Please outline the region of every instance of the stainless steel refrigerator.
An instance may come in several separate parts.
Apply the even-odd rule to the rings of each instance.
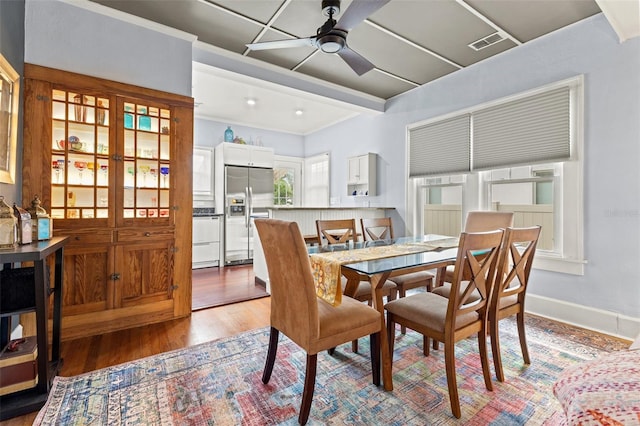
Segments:
[[[253,252],[254,218],[269,217],[269,210],[273,205],[273,169],[232,166],[226,165],[225,170],[225,217],[226,221],[225,244],[225,264],[234,264],[251,263],[253,259]]]

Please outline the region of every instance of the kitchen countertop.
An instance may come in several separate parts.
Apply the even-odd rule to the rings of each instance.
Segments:
[[[221,216],[224,214],[220,213],[215,213],[215,208],[211,207],[204,207],[206,208],[198,207],[194,207],[193,210],[193,217],[212,217]]]
[[[373,206],[369,207],[355,206],[341,206],[319,207],[308,207],[286,206],[274,206],[269,209],[276,210],[395,210],[395,207],[385,207]]]

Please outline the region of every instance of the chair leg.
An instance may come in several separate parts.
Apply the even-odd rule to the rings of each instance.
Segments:
[[[387,320],[387,334],[388,342],[382,342],[382,344],[388,343],[387,344],[389,345],[389,349],[391,357],[393,357],[394,346],[395,340],[395,323],[392,315],[388,313]]]
[[[380,345],[380,333],[379,332],[370,335],[370,353],[372,364],[372,374],[373,384],[380,387],[381,381],[381,372],[380,374],[381,365],[380,358],[381,354]]]
[[[398,289],[399,295],[400,298],[404,298],[406,295],[406,291],[404,288],[404,286],[400,286]],[[401,325],[401,334],[406,334],[406,327],[403,325]]]
[[[488,358],[487,343],[487,332],[486,328],[482,328],[478,334],[479,353],[481,360],[482,369],[486,388],[492,392],[493,390],[490,371]]]
[[[501,355],[499,339],[498,324],[498,319],[492,316],[489,323],[490,327],[490,331],[492,352],[493,359],[494,363],[494,367],[496,375],[498,381],[504,382],[504,375],[503,368],[501,360]]]
[[[434,350],[439,350],[439,342],[437,340],[433,339],[432,345]]]
[[[314,391],[316,374],[317,360],[317,354],[311,355],[307,354],[307,358],[305,380],[301,406],[298,420],[300,425],[304,425],[307,423],[310,411]]]
[[[445,360],[445,366],[451,407],[453,415],[457,418],[461,418],[461,412],[457,387],[455,360],[455,347],[453,341],[444,342]]]
[[[263,383],[267,384],[269,382],[273,369],[277,351],[279,336],[279,330],[271,326],[270,333],[269,342],[267,356],[263,373],[262,379]]]
[[[524,317],[524,307],[521,307],[521,311],[517,315],[517,322],[519,338],[522,352],[524,361],[524,363],[528,365],[531,363],[528,350],[526,339]]]
[[[352,351],[353,353],[357,353],[358,351],[358,339],[352,341]]]
[[[429,340],[430,340],[428,336],[424,335],[423,336],[423,352],[424,356],[428,356],[430,355]]]

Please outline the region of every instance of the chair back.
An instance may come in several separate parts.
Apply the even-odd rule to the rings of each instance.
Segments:
[[[372,240],[382,240],[393,239],[394,236],[391,218],[387,217],[382,218],[360,218],[362,232],[364,241]]]
[[[491,293],[493,288],[500,249],[504,233],[503,229],[488,232],[472,233],[464,232],[460,234],[459,246],[451,285],[451,289],[446,317],[446,324],[450,326],[455,330],[469,323],[464,316],[477,312],[480,318],[486,321]]]
[[[505,229],[508,227],[513,226],[513,212],[475,211],[468,212],[464,230],[466,232],[480,232],[491,231],[497,229]]]
[[[530,273],[536,250],[537,242],[539,238],[541,230],[541,226],[535,226],[524,228],[506,228],[502,249],[498,263],[496,283],[494,288],[491,305],[492,309],[499,309],[500,303],[500,299],[516,295],[518,298],[518,302],[524,304],[524,299],[528,283]]]
[[[341,219],[339,220],[316,220],[316,225],[318,237],[320,245],[341,244],[347,243],[351,241],[357,242],[357,235],[355,219]]]
[[[272,219],[256,219],[255,223],[262,245],[267,266],[271,288],[271,326],[276,328],[282,332],[303,348],[309,347],[309,342],[317,338],[319,329],[319,322],[316,291],[306,246],[302,235],[296,222],[290,222]]]

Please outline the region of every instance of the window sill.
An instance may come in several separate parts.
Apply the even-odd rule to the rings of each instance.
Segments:
[[[534,260],[533,268],[536,269],[582,276],[584,275],[584,267],[587,262],[586,260],[571,259],[542,254],[538,254]]]

